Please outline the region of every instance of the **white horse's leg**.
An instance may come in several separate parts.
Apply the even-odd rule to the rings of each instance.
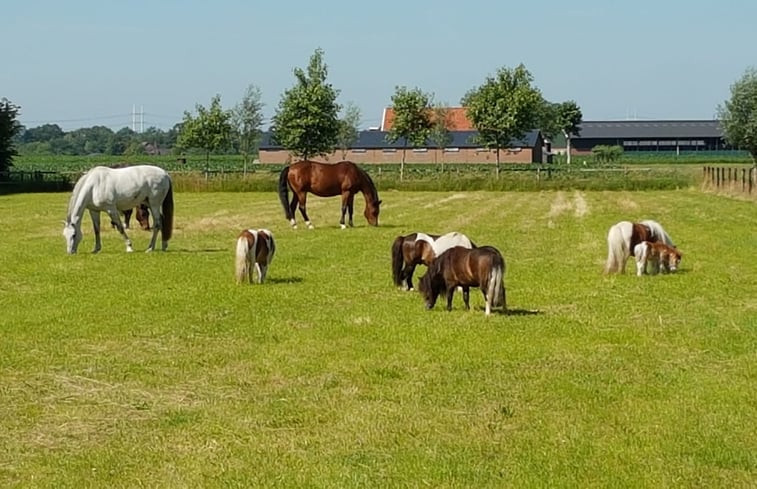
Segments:
[[[116,225],[119,232],[124,239],[126,246],[126,252],[133,252],[132,242],[126,233],[121,220],[120,215],[117,209],[114,207],[107,211],[111,219]]]
[[[100,211],[89,210],[93,226],[94,233],[95,237],[95,245],[93,249],[92,253],[98,253],[101,249],[100,223]]]
[[[155,206],[150,203],[150,209],[153,215],[153,225],[151,239],[146,252],[150,252],[153,251],[156,243],[158,233],[162,228],[162,220],[160,210],[160,206]],[[167,243],[163,242],[162,244],[164,252],[167,246]]]
[[[265,274],[265,268],[260,265],[260,263],[256,262],[255,264],[255,268],[257,275],[257,283],[263,283],[264,278]]]

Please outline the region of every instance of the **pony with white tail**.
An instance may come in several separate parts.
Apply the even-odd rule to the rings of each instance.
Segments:
[[[268,268],[274,257],[276,249],[275,241],[272,232],[266,229],[246,229],[241,232],[237,239],[235,255],[235,277],[237,284],[241,284],[247,279],[249,283],[253,283],[253,268],[257,274],[257,283],[264,283]]]
[[[644,220],[640,222],[621,221],[610,227],[607,237],[608,249],[608,255],[605,267],[605,273],[625,273],[625,269],[628,258],[635,255],[635,246],[644,241],[660,242],[672,247],[676,247],[670,236],[658,222],[651,220]]]
[[[146,252],[154,250],[158,232],[161,233],[162,251],[166,250],[172,234],[174,207],[171,177],[161,168],[149,165],[138,165],[129,167],[115,169],[102,166],[94,167],[83,175],[76,183],[69,202],[63,233],[66,243],[67,253],[72,254],[76,253],[82,238],[81,224],[84,211],[88,210],[93,224],[95,239],[94,253],[101,251],[100,222],[100,212],[106,212],[125,241],[127,252],[133,252],[132,243],[126,232],[121,220],[120,213],[146,203],[153,217],[152,236]]]
[[[452,232],[441,235],[433,235],[420,232],[416,232],[403,236],[396,237],[392,245],[392,267],[393,281],[396,286],[404,290],[413,290],[412,278],[416,267],[421,264],[428,266],[438,256],[445,251],[455,246],[461,246],[469,249],[477,247],[464,233]]]

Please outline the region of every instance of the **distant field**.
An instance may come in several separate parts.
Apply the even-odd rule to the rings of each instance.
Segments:
[[[381,227],[369,228],[362,217],[363,199],[356,197],[355,229],[338,230],[338,200],[311,198],[309,209],[316,230],[290,230],[274,193],[176,193],[176,234],[167,253],[127,253],[116,231],[104,230],[103,252],[93,256],[91,221],[85,216],[81,254],[67,257],[60,232],[69,194],[24,194],[0,197],[2,223],[0,289],[0,487],[378,487],[753,487],[757,472],[757,403],[757,266],[755,262],[755,204],[685,190],[671,191],[413,192],[382,190]],[[479,244],[495,245],[506,256],[509,315],[483,316],[481,293],[471,291],[472,311],[464,311],[458,294],[452,312],[425,309],[417,293],[397,291],[391,284],[389,249],[394,236],[419,230],[430,232],[463,231]],[[607,228],[621,219],[654,218],[663,224],[684,252],[681,273],[657,277],[602,276]],[[250,226],[272,228],[279,246],[266,285],[236,286],[232,279],[232,248],[239,229]],[[135,249],[145,249],[149,233],[133,230]]]

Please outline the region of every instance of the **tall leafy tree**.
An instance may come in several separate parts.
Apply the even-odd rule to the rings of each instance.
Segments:
[[[441,155],[441,170],[444,171],[444,151],[452,141],[452,135],[450,130],[454,128],[450,110],[446,104],[438,103],[433,105],[431,121],[431,127],[429,133],[429,140],[435,144]]]
[[[582,113],[580,108],[575,101],[571,100],[561,103],[551,103],[544,100],[539,126],[544,134],[551,139],[560,132],[566,139],[566,145],[567,163],[571,164],[571,138],[580,134],[580,125],[582,121]]]
[[[521,140],[526,133],[537,126],[543,106],[543,99],[539,90],[532,85],[533,77],[522,63],[513,69],[500,67],[495,76],[487,77],[486,81],[480,86],[471,90],[462,98],[461,103],[466,107],[468,117],[478,132],[477,139],[478,143],[496,151],[496,175],[499,176],[500,160],[500,151],[509,147],[513,141]]]
[[[386,139],[392,143],[402,139],[403,145],[400,172],[400,179],[404,179],[404,167],[406,156],[406,150],[409,144],[416,147],[424,145],[431,129],[431,96],[418,88],[408,89],[404,86],[397,86],[391,99],[394,112],[394,120]]]
[[[342,116],[339,120],[340,124],[337,139],[337,144],[342,153],[342,159],[345,159],[348,149],[358,140],[361,115],[359,107],[352,102],[348,102],[344,108]]]
[[[295,155],[304,159],[319,155],[324,156],[333,152],[336,145],[340,126],[338,115],[340,108],[336,101],[339,91],[333,88],[327,81],[328,70],[323,60],[324,51],[319,48],[312,55],[306,70],[295,68],[294,73],[296,81],[294,86],[284,92],[272,121],[273,140]]]
[[[0,99],[0,172],[6,173],[13,164],[13,157],[18,154],[15,145],[15,136],[21,131],[22,127],[17,118],[20,108],[5,98]]]
[[[747,150],[751,155],[753,162],[757,167],[757,69],[752,67],[747,69],[740,79],[731,85],[731,98],[718,107],[718,113],[725,139],[731,146]]]
[[[232,123],[235,129],[240,152],[243,156],[245,171],[251,155],[254,154],[260,139],[263,120],[263,108],[262,95],[260,89],[254,85],[250,85],[246,90],[242,100],[232,111]]]
[[[215,152],[228,147],[231,141],[232,127],[230,122],[231,112],[222,109],[220,95],[216,95],[212,100],[209,108],[205,108],[200,104],[196,105],[197,117],[185,111],[178,143],[183,148],[198,148],[205,152],[207,169],[209,162],[209,156],[211,152]]]

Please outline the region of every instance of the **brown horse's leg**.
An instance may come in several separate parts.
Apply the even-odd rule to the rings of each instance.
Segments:
[[[342,230],[346,228],[345,221],[345,215],[348,209],[349,195],[349,191],[343,191],[341,195],[342,199],[341,200],[341,216],[339,222]]]
[[[416,267],[416,263],[408,263],[403,269],[401,273],[400,278],[406,282],[406,290],[413,290],[412,278]]]
[[[305,223],[309,229],[313,229],[314,227],[311,222],[307,214],[306,207],[306,203],[307,195],[304,191],[300,194],[298,194],[299,208],[302,216],[305,221]]]
[[[466,310],[470,310],[469,299],[469,287],[463,287],[463,298]]]
[[[455,289],[455,288],[456,287],[452,286],[448,288],[447,293],[447,310],[450,311],[452,310],[452,302]]]
[[[124,211],[123,210],[124,220],[124,228],[129,230],[130,226],[130,221],[132,214],[133,210],[132,209],[128,209]],[[117,224],[115,222],[111,222],[113,228],[117,228]]]
[[[354,200],[354,195],[356,194],[351,194],[348,198],[348,206],[349,220],[348,222],[350,227],[354,226],[353,222]]]
[[[290,223],[293,229],[297,228],[295,217],[295,213],[299,202],[299,198],[295,192],[292,197],[291,201],[289,205],[291,213],[289,214],[293,217],[291,217]]]

